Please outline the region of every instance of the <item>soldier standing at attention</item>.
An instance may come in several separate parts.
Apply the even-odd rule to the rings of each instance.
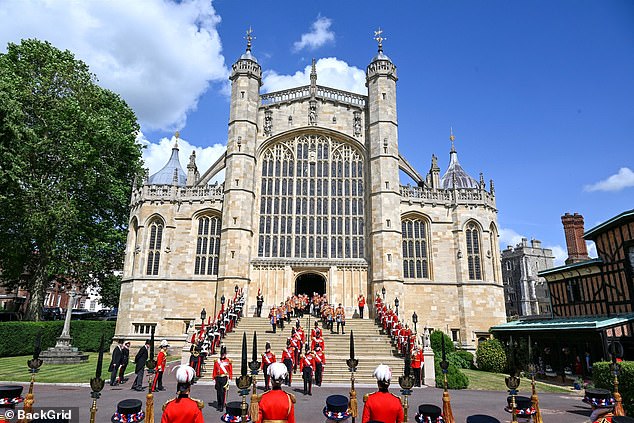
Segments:
[[[269,384],[270,378],[268,371],[268,367],[272,364],[276,362],[275,354],[271,352],[271,346],[269,342],[266,342],[265,349],[265,353],[262,354],[262,369],[264,374],[265,384],[265,389],[266,391],[270,390]]]
[[[287,339],[287,344],[286,348],[282,351],[282,363],[286,366],[287,370],[287,385],[291,387],[292,378],[292,374],[294,366],[294,352],[289,339]]]
[[[222,345],[221,347],[220,356],[214,363],[212,377],[215,381],[215,386],[217,393],[217,411],[223,411],[226,398],[226,394],[229,384],[229,380],[233,377],[232,364],[231,360],[227,358],[227,353],[226,346]]]
[[[403,423],[404,419],[404,413],[400,398],[394,395],[388,391],[391,379],[391,369],[386,365],[381,364],[374,370],[374,377],[377,379],[378,391],[364,396],[364,406],[362,419],[362,423],[367,423],[372,420],[387,422]]]
[[[282,382],[289,376],[286,367],[281,363],[273,363],[268,368],[268,373],[270,376],[273,389],[261,395],[258,405],[258,410],[257,423],[266,423],[270,422],[283,423],[295,423],[294,406],[296,400],[294,395],[284,392],[281,388]]]
[[[317,345],[314,349],[315,353],[314,352],[315,362],[315,382],[317,386],[321,386],[323,378],[323,372],[326,362],[326,358],[321,346]]]
[[[361,294],[358,299],[358,305],[360,318],[363,319],[364,314],[364,310],[366,303],[365,297]]]
[[[304,395],[308,394],[312,396],[312,380],[315,370],[315,359],[311,351],[309,351],[301,358],[300,363],[300,369],[304,382]]]
[[[163,374],[166,368],[167,358],[167,350],[169,345],[166,339],[162,340],[159,348],[160,350],[157,356],[157,360],[155,370],[157,374],[154,380],[153,384],[152,391],[164,391],[165,389],[162,382]]]
[[[161,423],[204,423],[202,412],[204,406],[204,402],[200,400],[194,400],[189,397],[192,379],[195,377],[195,370],[189,366],[180,366],[176,372],[177,388],[177,397],[166,402],[163,406],[163,413],[161,419]]]

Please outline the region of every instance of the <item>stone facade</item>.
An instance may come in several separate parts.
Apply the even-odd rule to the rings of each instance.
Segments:
[[[508,318],[541,315],[550,316],[552,312],[548,288],[545,278],[537,276],[539,271],[552,268],[554,264],[554,258],[552,250],[543,248],[539,240],[531,240],[530,246],[527,239],[523,238],[514,248],[509,245],[501,254],[502,276],[504,285],[506,312]]]
[[[262,70],[249,48],[233,66],[227,153],[200,176],[191,156],[185,185],[176,146],[167,165],[156,175],[174,175],[171,184],[153,182],[154,175],[134,189],[116,338],[123,337],[140,343],[155,325],[157,338],[167,338],[173,343],[181,343],[204,307],[211,317],[217,313],[221,296],[232,297],[236,286],[245,290],[249,315],[254,311],[258,289],[265,297],[265,310],[296,292],[325,292],[332,303],[342,303],[351,317],[360,293],[371,299],[385,288],[385,298],[391,305],[398,297],[400,314],[409,322],[415,310],[420,325],[452,332],[455,340],[471,350],[492,326],[505,321],[503,291],[498,242],[497,213],[492,180],[488,190],[482,177],[478,183],[460,168],[452,138],[451,163],[442,180],[435,155],[425,179],[398,153],[397,68],[381,50],[367,68],[367,96],[319,86],[314,62],[309,85],[272,93],[260,94]],[[224,184],[209,186],[209,182],[221,169],[227,169]],[[400,185],[400,170],[412,177],[416,185]]]

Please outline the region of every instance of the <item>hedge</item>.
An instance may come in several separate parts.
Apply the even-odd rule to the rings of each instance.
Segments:
[[[42,350],[55,346],[56,340],[62,333],[64,321],[46,321],[40,322],[20,321],[18,322],[3,322],[0,326],[0,357],[28,355],[32,354],[38,333],[42,334],[41,343]],[[104,341],[105,349],[109,348],[113,338],[116,325],[116,321],[85,321],[77,320],[71,322],[70,333],[72,340],[72,345],[82,351],[98,351],[102,332],[105,336]]]
[[[626,414],[630,416],[634,414],[634,361],[624,361],[620,363],[621,367],[619,378],[619,391],[621,394]],[[611,362],[594,362],[592,370],[592,376],[595,387],[613,391],[613,383],[614,377],[610,369]]]
[[[454,353],[465,361],[465,365],[461,367],[463,368],[470,369],[474,368],[474,356],[471,352],[464,350],[458,350]]]
[[[446,355],[449,363],[447,375],[448,389],[466,389],[469,384],[469,379],[457,366],[451,363],[451,355]],[[436,387],[440,388],[444,388],[444,375],[440,366],[441,360],[439,356],[435,356]]]
[[[430,336],[430,341],[432,349],[435,354],[441,354],[442,348],[442,337],[446,338],[445,339],[445,349],[447,354],[455,351],[455,347],[453,342],[450,337],[443,332],[438,330],[434,330]]]
[[[504,346],[496,339],[489,339],[491,340],[484,341],[479,344],[476,353],[476,360],[478,369],[489,372],[501,373],[505,371],[507,360]]]

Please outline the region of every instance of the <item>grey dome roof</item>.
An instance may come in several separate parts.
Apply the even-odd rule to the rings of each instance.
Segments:
[[[181,166],[179,159],[179,150],[176,144],[172,150],[170,159],[162,169],[149,177],[148,182],[151,185],[174,185],[185,186],[187,177]],[[174,183],[175,173],[177,176],[177,181]]]
[[[252,53],[250,49],[247,49],[245,53],[241,55],[240,60],[250,60],[256,62],[258,61]]]
[[[479,184],[475,179],[468,175],[466,171],[461,166],[458,160],[457,153],[452,145],[452,149],[450,153],[450,162],[447,170],[441,179],[440,184],[443,189],[454,189],[454,179],[455,181],[455,188],[459,189],[464,188],[471,189],[475,189],[479,188]]]
[[[391,60],[388,56],[384,54],[382,50],[380,50],[376,56],[372,59],[372,62],[380,60],[383,60],[391,62]]]

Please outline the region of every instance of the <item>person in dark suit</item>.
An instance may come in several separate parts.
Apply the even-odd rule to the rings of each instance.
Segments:
[[[110,386],[117,386],[117,378],[119,367],[121,363],[123,343],[123,340],[119,339],[117,346],[113,349],[112,355],[111,362],[109,366],[109,370],[111,373]]]
[[[143,390],[142,384],[143,384],[144,371],[147,361],[149,357],[149,352],[150,340],[146,340],[144,346],[140,348],[134,358],[135,368],[136,377],[133,384],[131,388],[132,390],[141,391]]]
[[[122,348],[122,354],[120,362],[118,380],[120,384],[127,382],[128,378],[125,378],[125,371],[129,362],[129,354],[130,342],[126,341]]]

